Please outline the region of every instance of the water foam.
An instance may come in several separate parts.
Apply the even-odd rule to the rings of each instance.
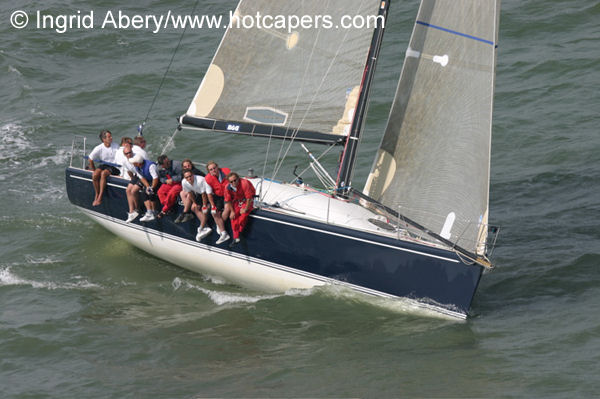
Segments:
[[[38,281],[22,278],[12,272],[10,267],[0,268],[0,286],[30,286],[37,289],[42,289],[55,290],[62,289],[66,290],[89,289],[102,288],[99,285],[92,283],[85,279],[79,277],[77,282],[71,283],[58,283],[50,281]]]
[[[29,255],[25,255],[25,259],[27,263],[32,264],[52,264],[60,262],[62,260],[56,259],[50,256],[38,258],[37,257],[33,257]]]
[[[8,65],[8,72],[16,74],[18,76],[22,76],[22,74],[17,68],[12,66],[13,65]]]
[[[283,294],[252,295],[210,290],[191,283],[187,281],[184,281],[177,277],[173,280],[172,285],[175,290],[177,290],[181,288],[189,290],[194,290],[199,291],[207,295],[210,300],[217,305],[236,304],[241,303],[250,304],[265,300],[271,299],[283,296]]]
[[[37,163],[36,167],[45,167],[51,164],[62,166],[66,164],[70,157],[70,149],[58,149],[55,154],[45,157],[41,158]]]
[[[449,313],[444,312],[443,307],[433,301],[419,301],[409,298],[397,297],[391,298],[367,295],[339,285],[331,284],[333,285],[326,285],[315,288],[325,295],[345,301],[349,301],[366,304],[387,310],[396,313],[411,315],[458,322],[465,320]]]
[[[6,159],[14,159],[14,155],[33,148],[32,144],[27,138],[25,134],[25,129],[18,123],[10,122],[0,126],[0,150],[6,157]],[[21,164],[18,161],[17,164]]]
[[[33,135],[34,128],[24,126],[18,122],[9,122],[0,126],[0,151],[5,155],[3,160],[9,163],[9,168],[24,167],[36,169],[47,169],[56,166],[64,166],[68,162],[71,152],[71,148],[61,148],[57,149],[50,143],[43,147],[38,146],[27,137]],[[50,152],[51,155],[44,156]]]

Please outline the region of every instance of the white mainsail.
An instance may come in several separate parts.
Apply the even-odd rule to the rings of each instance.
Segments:
[[[284,131],[286,137],[298,134],[298,139],[302,138],[298,130],[302,130],[331,136],[330,140],[336,141],[348,134],[357,100],[373,28],[343,28],[337,25],[344,15],[368,17],[376,14],[381,0],[241,0],[235,12],[232,27],[229,27],[185,116],[184,123],[210,129],[269,136],[275,131]],[[287,19],[311,16],[311,24],[291,29],[275,24],[270,20],[269,26],[246,28],[241,25],[244,18],[252,18],[258,15]],[[210,125],[210,121],[223,121],[227,124]]]
[[[483,254],[487,232],[492,115],[500,0],[422,0],[384,136],[364,190],[366,194],[455,244],[474,253]]]

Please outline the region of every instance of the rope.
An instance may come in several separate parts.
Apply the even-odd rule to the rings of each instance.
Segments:
[[[302,80],[298,90],[292,110],[290,115],[289,124],[292,122],[302,90],[304,86],[304,83],[308,75],[308,73],[317,44],[320,37],[321,30],[317,31],[317,36],[313,44],[305,69],[303,73]],[[282,165],[287,153],[282,157],[281,155],[285,144],[285,140],[282,140],[278,155],[276,160],[271,179],[274,180],[279,170]],[[290,144],[294,142],[295,135],[292,130],[292,139]],[[303,118],[298,127],[298,128],[302,125]],[[288,124],[288,130],[290,127]],[[270,142],[269,145],[270,148]]]
[[[313,44],[299,87],[291,113],[290,112],[289,124],[291,124],[305,81],[307,77],[312,58],[314,54],[318,40],[320,36],[320,31],[318,31],[317,38]],[[275,180],[277,174],[285,158],[285,154],[282,159],[281,154],[284,148],[285,140],[282,141],[275,163],[271,180]],[[262,176],[266,176],[266,167],[267,163],[272,139],[272,135],[270,135],[267,147],[267,151],[265,153],[265,160],[263,166],[263,171]],[[262,184],[261,187],[261,198],[267,195],[269,188],[262,194]],[[291,128],[288,124],[286,133]],[[295,136],[292,132],[292,143]]]
[[[138,128],[138,133],[141,137],[143,130],[143,128],[148,120],[151,112],[154,106],[163,85],[166,79],[166,77],[171,68],[172,64],[180,46],[184,36],[187,30],[187,23],[180,37],[176,47],[173,53],[167,68],[164,73],[158,88],[153,99],[146,116],[142,124]],[[197,0],[194,6],[192,11],[192,15],[194,15],[200,0]]]
[[[163,147],[162,152],[161,150],[160,154],[165,154],[169,152],[170,150],[174,148],[174,139],[177,133],[181,130],[180,126],[178,126],[173,133],[167,142]]]

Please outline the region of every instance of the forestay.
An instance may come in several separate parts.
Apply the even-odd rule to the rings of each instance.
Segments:
[[[373,28],[335,28],[345,15],[365,17],[376,15],[380,0],[276,0],[241,0],[236,10],[231,25],[227,30],[218,49],[186,114],[181,120],[184,125],[235,133],[327,143],[342,143],[348,134],[357,100]],[[244,18],[254,18],[258,15],[279,18],[267,21],[271,27],[243,27]],[[311,24],[292,29],[276,22],[305,16],[311,17]]]
[[[470,251],[482,254],[487,234],[491,132],[496,50],[500,0],[424,0],[421,4],[384,136],[365,187],[365,193],[443,237]]]

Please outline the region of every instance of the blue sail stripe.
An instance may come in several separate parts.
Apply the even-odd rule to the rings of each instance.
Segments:
[[[494,46],[494,42],[489,40],[470,35],[449,29],[439,26],[431,24],[421,21],[417,20],[416,23],[424,26],[444,31],[453,34],[464,37],[482,42]]]

